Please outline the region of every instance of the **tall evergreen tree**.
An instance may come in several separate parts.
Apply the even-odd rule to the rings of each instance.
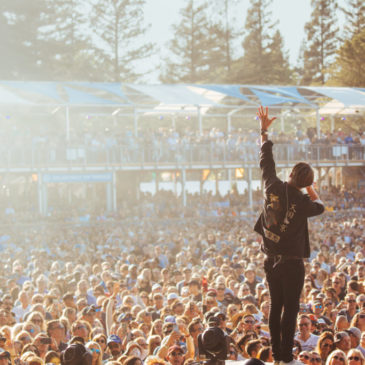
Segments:
[[[142,37],[146,34],[148,27],[143,25],[144,20],[143,7],[145,4],[145,0],[96,0],[92,12],[92,23],[95,34],[98,36],[100,42],[99,52],[100,50],[105,76],[104,78],[115,81],[133,82],[143,75],[136,71],[136,63],[141,60],[145,59],[152,54],[154,47],[152,43],[143,41]]]
[[[164,82],[206,82],[213,79],[214,70],[222,68],[222,58],[223,53],[222,48],[218,40],[219,34],[219,27],[210,24],[206,11],[207,3],[204,1],[188,0],[186,6],[180,10],[181,19],[179,24],[173,25],[174,37],[168,44],[168,48],[171,52],[172,56],[165,60],[165,67],[162,72],[160,78]]]
[[[41,29],[41,35],[47,47],[44,51],[45,62],[44,69],[51,79],[62,80],[94,80],[97,76],[97,69],[96,65],[97,55],[92,46],[90,32],[88,29],[86,8],[88,4],[83,0],[47,0],[47,10],[45,20],[47,25]]]
[[[329,67],[334,60],[334,56],[337,48],[337,38],[338,30],[336,14],[337,6],[337,0],[312,0],[311,3],[312,9],[311,20],[305,25],[306,39],[306,45],[303,57],[304,59],[302,84],[309,84],[314,83],[324,85],[328,77]]]
[[[44,76],[42,70],[42,60],[43,44],[39,37],[39,29],[44,25],[43,21],[45,4],[43,0],[36,1],[8,0],[0,0],[0,50],[1,54],[0,61],[0,75],[1,79],[9,79],[32,80],[42,79]]]
[[[332,74],[331,83],[342,86],[361,87],[365,87],[365,62],[364,64],[365,56],[365,28],[359,33],[354,35],[351,40],[346,40],[339,50],[337,56],[336,61],[331,68]]]
[[[345,7],[340,7],[345,16],[344,31],[344,38],[349,40],[355,35],[360,34],[365,27],[365,2],[362,0],[346,0],[346,4]]]
[[[269,78],[268,82],[272,84],[279,84],[283,85],[292,83],[292,71],[289,64],[289,58],[287,52],[285,52],[283,39],[281,33],[277,30],[272,38],[272,40],[269,46],[269,59],[270,65]]]
[[[234,52],[235,48],[234,46],[238,41],[239,37],[243,34],[241,30],[240,32],[235,25],[235,16],[237,9],[237,3],[233,2],[230,0],[216,0],[211,3],[211,19],[213,19],[214,25],[213,33],[217,36],[217,40],[220,45],[220,56],[223,69],[218,71],[220,77],[217,81],[228,82],[232,76],[230,75],[233,63],[237,57]]]
[[[272,21],[272,12],[269,10],[273,0],[251,0],[250,7],[247,12],[245,27],[246,35],[243,42],[244,54],[242,60],[236,62],[235,69],[236,80],[243,83],[254,84],[281,83],[289,83],[288,75],[290,75],[289,63],[287,57],[283,49],[283,42],[279,30],[276,29],[277,23]]]

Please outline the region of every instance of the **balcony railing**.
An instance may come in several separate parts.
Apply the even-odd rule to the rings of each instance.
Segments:
[[[248,164],[257,163],[259,159],[259,146],[252,144],[241,144],[237,146],[220,145],[212,144],[164,145],[125,146],[102,147],[68,146],[54,148],[44,147],[4,149],[0,151],[0,168],[27,168],[50,167],[86,166],[145,165],[155,165],[160,164],[165,165],[223,164]],[[275,144],[274,149],[275,160],[279,163],[290,163],[300,160],[322,163],[326,162],[335,164],[341,162],[365,162],[365,146],[359,145],[291,145]]]

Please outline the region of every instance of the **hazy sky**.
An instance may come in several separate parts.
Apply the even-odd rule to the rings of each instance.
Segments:
[[[304,29],[305,23],[310,19],[311,9],[311,0],[273,0],[273,5],[271,9],[273,13],[273,20],[279,20],[279,28],[283,36],[285,44],[285,48],[289,53],[290,60],[291,64],[295,64],[298,56],[301,43],[305,36]],[[147,22],[151,23],[150,35],[152,40],[162,49],[166,42],[172,35],[171,24],[179,22],[179,9],[185,5],[187,0],[146,0],[145,17]],[[249,0],[231,0],[238,3],[240,9],[236,15],[237,20],[242,19],[243,26],[246,18],[246,11],[250,2]],[[339,0],[339,3],[343,4],[345,0]]]

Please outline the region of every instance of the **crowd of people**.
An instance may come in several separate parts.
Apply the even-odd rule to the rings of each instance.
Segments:
[[[97,220],[84,224],[63,224],[59,222],[43,225],[28,224],[22,227],[14,225],[3,228],[0,243],[1,254],[0,363],[42,365],[47,363],[78,364],[77,359],[87,359],[93,365],[169,364],[174,365],[190,364],[223,352],[229,360],[258,359],[264,362],[272,362],[268,321],[270,298],[263,270],[264,255],[260,250],[261,238],[252,230],[257,214],[233,214],[229,205],[219,214],[183,216],[169,207],[168,199],[141,199],[141,210],[163,202],[165,209],[150,210],[149,216],[140,215],[140,210],[126,206],[125,216]],[[364,365],[365,342],[365,294],[363,289],[365,248],[363,198],[359,194],[341,189],[335,195],[333,190],[323,191],[320,197],[330,209],[322,216],[310,221],[311,258],[305,262],[306,276],[301,301],[294,352],[296,358],[306,364],[349,365]],[[195,211],[217,209],[215,198],[204,202],[196,197],[191,203]],[[218,327],[224,335],[224,341],[214,332]]]
[[[50,163],[73,162],[98,163],[102,162],[117,163],[164,162],[241,160],[246,161],[256,161],[259,149],[259,133],[255,130],[235,128],[230,133],[219,128],[204,129],[202,133],[194,129],[187,127],[179,130],[174,128],[140,129],[137,135],[130,129],[101,129],[91,128],[86,131],[73,129],[68,141],[65,134],[59,131],[53,132],[46,130],[42,133],[33,134],[25,128],[19,130],[15,127],[9,131],[5,130],[1,138],[3,150],[0,149],[1,160],[11,165],[32,161],[32,164],[46,162]],[[341,129],[331,132],[324,132],[318,137],[315,128],[307,128],[306,132],[297,126],[292,132],[273,132],[271,138],[275,144],[280,145],[276,149],[280,158],[287,159],[316,159],[317,157],[334,159],[339,158],[364,159],[365,134],[362,130],[345,132]]]

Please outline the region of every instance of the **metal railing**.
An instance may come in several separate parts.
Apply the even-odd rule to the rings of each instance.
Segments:
[[[218,164],[238,164],[243,165],[257,163],[259,159],[259,146],[252,144],[242,144],[237,146],[219,145],[213,144],[192,144],[173,146],[168,145],[122,146],[117,146],[106,148],[98,148],[79,146],[68,146],[53,148],[43,148],[39,147],[29,148],[0,149],[0,168],[21,168],[58,167],[81,166],[150,165],[167,164],[171,165]],[[275,144],[274,149],[275,161],[289,164],[295,161],[301,160],[315,162],[327,162],[335,164],[341,162],[365,162],[365,146],[359,145],[293,145]]]

